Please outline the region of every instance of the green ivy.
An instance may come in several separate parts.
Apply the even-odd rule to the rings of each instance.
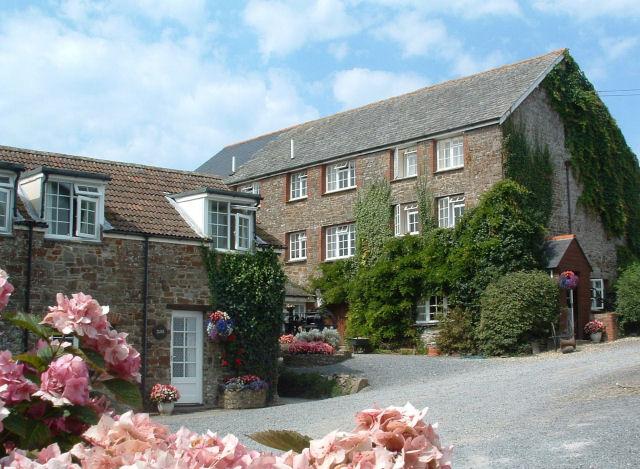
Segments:
[[[277,383],[277,365],[279,350],[278,338],[281,332],[283,313],[285,276],[277,255],[272,249],[249,254],[221,254],[212,250],[206,251],[206,256],[213,307],[227,312],[234,321],[237,343],[233,345],[241,352],[242,366],[240,372],[256,374],[272,384]],[[274,392],[273,385],[269,391]]]
[[[359,191],[355,205],[356,239],[356,250],[359,266],[371,266],[380,256],[385,242],[392,237],[393,233],[390,222],[392,212],[391,197],[391,187],[388,181],[383,179],[372,182]]]
[[[415,187],[417,196],[418,214],[422,233],[426,234],[438,227],[437,226],[437,221],[435,216],[436,212],[435,205],[435,199],[426,176],[420,176],[416,182]]]
[[[519,183],[531,192],[529,211],[538,218],[541,224],[548,226],[551,216],[553,205],[553,170],[550,153],[548,147],[537,144],[531,145],[528,141],[524,130],[521,126],[517,126],[509,119],[503,126],[503,151],[505,176]]]
[[[320,290],[324,304],[329,305],[339,305],[347,302],[351,283],[356,271],[356,264],[353,258],[339,260],[334,262],[327,262],[319,265],[320,274],[312,279],[310,283],[313,291]]]
[[[583,185],[583,191],[578,200],[583,206],[599,216],[608,234],[618,237],[625,237],[631,252],[637,256],[640,252],[640,170],[636,156],[628,146],[620,129],[593,87],[570,55],[565,52],[565,60],[553,69],[542,83],[550,99],[552,105],[562,118],[565,132],[565,145],[571,157],[571,166],[577,179]]]

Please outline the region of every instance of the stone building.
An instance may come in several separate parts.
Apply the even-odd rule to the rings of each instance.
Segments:
[[[102,304],[110,306],[110,320],[118,330],[129,333],[129,339],[143,355],[143,389],[149,390],[155,382],[174,383],[182,391],[181,403],[211,405],[215,403],[219,373],[216,361],[205,337],[205,312],[210,310],[210,294],[202,250],[206,242],[227,251],[250,251],[267,238],[254,223],[260,196],[231,192],[217,176],[5,147],[0,148],[0,267],[7,271],[16,289],[8,309],[41,314],[55,302],[56,293],[72,294],[78,292],[90,294]],[[23,338],[1,321],[0,349],[9,348],[20,352],[24,347]]]
[[[582,188],[569,167],[570,156],[566,148],[563,121],[551,105],[541,82],[564,58],[564,49],[474,75],[446,82],[228,146],[199,167],[198,171],[225,175],[225,182],[238,191],[258,193],[263,197],[258,221],[286,247],[285,270],[291,281],[306,286],[320,263],[355,255],[354,205],[358,190],[371,181],[384,177],[391,182],[394,208],[394,225],[396,236],[420,232],[417,204],[416,181],[422,176],[426,177],[435,198],[436,217],[441,227],[453,227],[467,208],[477,203],[479,196],[504,177],[503,143],[506,121],[514,122],[523,128],[530,144],[549,148],[553,167],[553,207],[549,235],[575,234],[591,265],[591,290],[595,298],[601,298],[616,274],[616,245],[624,241],[608,236],[599,218],[577,203]],[[432,323],[438,311],[447,307],[445,298],[430,297],[417,307],[418,322]],[[602,308],[602,301],[593,301],[595,309]]]

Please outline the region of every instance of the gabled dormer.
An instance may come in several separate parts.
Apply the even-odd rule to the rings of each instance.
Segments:
[[[20,165],[0,161],[0,234],[9,234],[12,232],[13,222],[17,215],[16,206],[17,195],[16,190],[16,182],[20,174],[25,168]]]
[[[260,200],[260,196],[256,194],[230,191],[222,189],[205,187],[196,190],[175,194],[168,196],[185,219],[199,235],[209,240],[213,248],[223,251],[252,251],[255,247],[255,216]]]
[[[52,239],[69,239],[93,241],[99,240],[105,223],[104,212],[106,187],[111,177],[105,174],[48,167],[41,166],[23,174],[19,182],[20,194],[29,205],[28,209],[34,217],[45,222],[48,226],[46,237]]]

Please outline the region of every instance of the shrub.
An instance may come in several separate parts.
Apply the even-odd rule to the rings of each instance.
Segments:
[[[311,289],[320,292],[323,302],[327,305],[339,305],[347,302],[350,289],[350,285],[356,270],[356,265],[354,257],[333,262],[321,263],[319,267],[320,275],[311,279]]]
[[[312,329],[308,331],[299,332],[295,336],[295,341],[308,342],[323,342],[328,344],[335,348],[340,344],[340,338],[339,333],[334,329],[330,328],[326,328],[321,331],[318,329]],[[281,344],[282,342],[282,338],[281,336]]]
[[[477,345],[475,337],[475,325],[473,319],[473,314],[469,311],[459,307],[452,309],[440,319],[438,326],[438,334],[436,338],[436,342],[439,349],[444,353],[449,353],[472,354],[477,352]]]
[[[547,337],[550,331],[550,324],[558,320],[558,304],[559,292],[557,284],[543,271],[532,271],[507,274],[488,285],[481,299],[481,317],[478,332],[480,347],[483,352],[490,355],[521,353],[529,350],[530,341]]]
[[[325,328],[322,332],[324,341],[335,348],[339,346],[341,339],[339,334],[337,330],[332,328]]]
[[[296,334],[295,340],[305,342],[324,342],[324,338],[322,332],[318,329],[312,329],[308,331],[303,331]]]
[[[296,341],[289,345],[288,353],[293,354],[313,354],[332,355],[334,352],[334,348],[330,345],[326,343],[322,342],[312,342]]]
[[[279,374],[278,389],[278,395],[285,397],[295,397],[313,399],[341,396],[341,389],[336,380],[316,373],[297,373],[285,370]]]
[[[617,311],[620,315],[620,325],[627,331],[632,328],[636,328],[640,327],[640,263],[634,263],[625,270],[620,276],[616,285],[617,297]]]

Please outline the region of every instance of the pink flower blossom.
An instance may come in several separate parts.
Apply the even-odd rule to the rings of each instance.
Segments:
[[[66,354],[50,363],[49,367],[41,376],[41,383],[40,390],[34,394],[52,402],[54,406],[71,405],[86,405],[89,401],[89,376],[87,367],[84,361],[79,357],[70,354]]]
[[[24,373],[24,364],[18,364],[12,358],[12,353],[8,351],[0,352],[0,386],[5,385],[4,391],[0,391],[0,399],[4,400],[7,406],[30,399],[31,394],[37,390],[37,386],[25,378]]]
[[[98,302],[89,295],[82,293],[73,294],[71,299],[60,293],[57,294],[57,305],[49,307],[49,312],[42,321],[43,324],[48,324],[64,334],[68,334],[75,333],[80,336],[86,336],[94,339],[100,333],[108,330],[110,325],[106,318],[108,311],[108,307],[101,307]]]
[[[11,295],[14,290],[14,288],[12,284],[8,282],[8,275],[4,270],[0,269],[0,312],[8,305],[9,299]]]
[[[71,453],[61,453],[60,449],[57,444],[53,444],[40,451],[36,460],[29,459],[22,451],[18,450],[14,451],[6,458],[0,459],[0,467],[6,467],[16,469],[82,469],[78,465],[73,463]]]
[[[141,377],[139,371],[141,364],[141,358],[139,352],[128,344],[126,340],[128,334],[124,333],[119,333],[113,329],[101,332],[92,338],[87,338],[83,341],[85,345],[101,353],[105,360],[109,372],[127,380],[132,380],[140,382]]]

